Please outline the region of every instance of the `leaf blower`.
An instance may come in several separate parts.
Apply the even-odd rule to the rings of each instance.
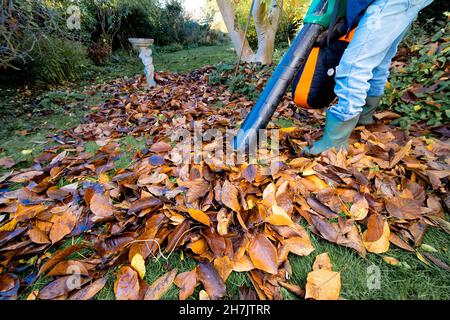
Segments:
[[[334,27],[338,18],[345,16],[346,0],[313,0],[309,9],[304,19],[304,25],[302,29],[296,37],[276,68],[252,110],[248,115],[235,137],[233,142],[234,148],[241,151],[245,151],[249,146],[254,145],[257,141],[257,134],[260,129],[265,129],[285,93],[295,78],[297,87],[294,91],[301,93],[304,86],[304,81],[298,77],[300,69],[306,69],[310,59],[309,58],[315,44],[319,37],[325,29]],[[327,40],[330,42],[331,29]]]

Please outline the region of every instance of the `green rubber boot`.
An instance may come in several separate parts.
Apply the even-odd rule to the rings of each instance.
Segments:
[[[342,121],[338,119],[332,114],[328,110],[326,113],[325,129],[324,130],[323,137],[318,141],[314,143],[313,147],[307,147],[302,151],[306,155],[318,155],[325,151],[334,147],[337,151],[342,148],[347,149],[348,147],[348,140],[353,130],[356,126],[358,122],[359,117],[356,117],[347,121]]]
[[[381,99],[381,95],[380,97],[369,97],[369,95],[366,99],[366,103],[364,107],[363,105],[363,110],[360,115],[359,118],[358,124],[361,125],[369,125],[375,123],[373,116],[376,110],[380,104]]]

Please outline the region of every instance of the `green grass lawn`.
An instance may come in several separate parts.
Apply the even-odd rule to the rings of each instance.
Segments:
[[[3,124],[0,128],[0,157],[11,156],[18,162],[22,161],[19,167],[26,167],[47,143],[47,136],[53,134],[59,129],[64,129],[76,125],[89,110],[89,106],[105,101],[110,97],[100,92],[90,93],[87,86],[94,83],[106,83],[118,77],[133,76],[142,72],[142,67],[136,54],[121,52],[114,56],[107,66],[93,70],[91,79],[47,90],[41,91],[38,96],[18,97],[15,88],[2,88],[0,100],[0,112]],[[311,234],[316,250],[308,257],[290,256],[293,273],[291,281],[304,287],[307,275],[311,269],[316,255],[328,251],[336,271],[341,271],[342,283],[341,297],[348,299],[450,299],[450,277],[449,273],[433,265],[427,266],[417,258],[416,254],[407,252],[393,246],[386,255],[398,259],[402,266],[393,266],[386,263],[381,255],[369,254],[364,259],[349,249],[329,243]],[[186,72],[207,65],[223,62],[233,62],[236,58],[230,45],[210,47],[201,47],[166,53],[156,49],[154,59],[156,69],[177,72]],[[161,275],[175,267],[181,272],[191,270],[196,264],[192,258],[175,251],[167,261],[163,258],[148,260],[147,271],[145,280],[150,283]],[[425,236],[423,243],[434,247],[438,252],[433,255],[450,265],[450,236],[445,232],[430,228]],[[227,281],[228,297],[237,298],[238,287],[245,284],[251,288],[251,283],[246,274],[233,273]],[[117,270],[108,271],[109,280],[105,288],[94,298],[99,299],[114,299],[113,287]],[[374,266],[380,269],[380,289],[369,289],[367,285],[370,269]],[[143,147],[142,142],[130,136],[121,140],[124,151],[128,150],[133,151]],[[25,298],[32,290],[40,289],[52,280],[44,277],[22,294],[20,298]],[[174,285],[164,298],[169,299],[178,299],[178,290]],[[117,161],[117,167],[126,167],[132,161],[127,156]],[[81,241],[81,237],[66,240],[65,246]],[[296,299],[293,295],[282,288],[285,299]],[[279,60],[283,51],[276,52],[275,61]],[[198,296],[198,288],[194,297]]]

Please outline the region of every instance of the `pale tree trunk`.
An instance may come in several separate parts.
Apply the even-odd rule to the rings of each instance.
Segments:
[[[234,47],[238,55],[243,47],[242,56],[242,61],[247,62],[253,62],[255,55],[248,42],[247,38],[244,39],[244,33],[236,26],[235,19],[235,6],[233,0],[216,0],[226,26],[230,37]]]
[[[268,11],[263,0],[256,0],[255,5],[252,12],[258,39],[258,50],[253,61],[265,64],[271,64],[273,60],[274,49],[276,32],[277,32],[283,4],[283,0],[272,0]]]

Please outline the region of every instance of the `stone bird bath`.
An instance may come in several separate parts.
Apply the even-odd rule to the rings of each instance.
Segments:
[[[139,57],[144,65],[145,66],[144,71],[146,76],[147,82],[147,88],[150,88],[156,85],[154,78],[154,69],[152,55],[152,51],[149,46],[154,43],[154,39],[140,38],[129,38],[128,40],[132,45],[134,49],[139,51]]]

